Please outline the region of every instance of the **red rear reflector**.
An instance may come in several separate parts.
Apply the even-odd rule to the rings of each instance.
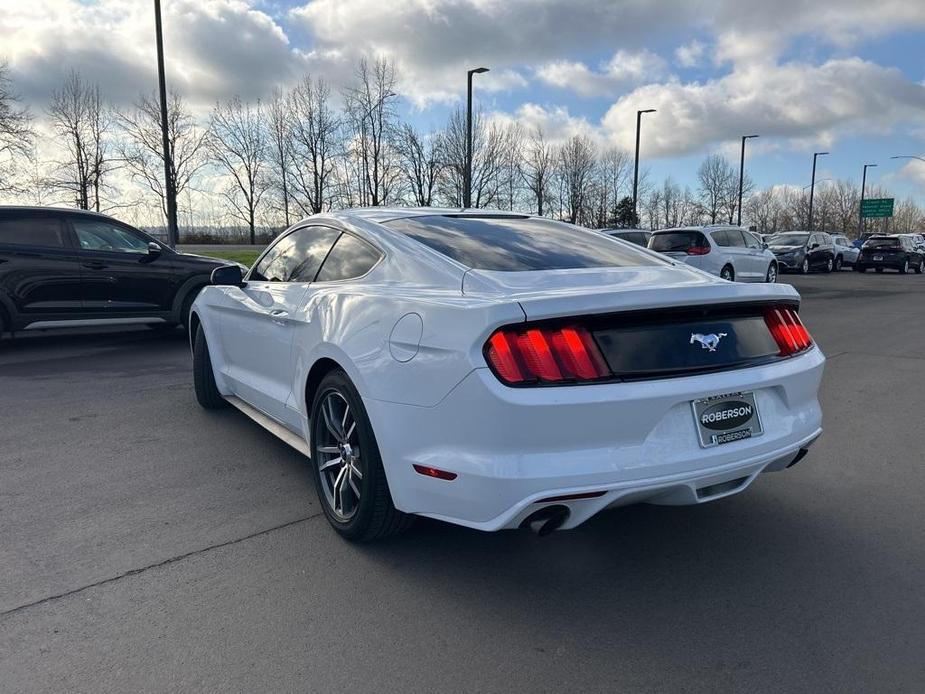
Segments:
[[[688,248],[686,252],[689,255],[705,255],[709,253],[711,249],[709,245],[704,246],[693,246]]]
[[[499,329],[490,338],[485,347],[486,360],[497,377],[503,382],[509,384],[540,383],[557,383],[598,379],[608,377],[610,371],[590,333],[583,326],[572,326],[558,327],[512,327]]]
[[[420,474],[439,479],[451,481],[457,478],[457,473],[450,472],[427,466],[417,465],[419,464],[413,464],[414,470]]]
[[[533,503],[545,503],[566,501],[596,498],[603,496],[606,492],[604,491],[593,491],[595,492],[578,493],[552,497],[539,500]]]
[[[804,351],[813,345],[812,339],[799,317],[798,313],[794,309],[787,307],[778,307],[769,309],[765,313],[765,321],[771,333],[779,347],[781,356],[789,356]]]

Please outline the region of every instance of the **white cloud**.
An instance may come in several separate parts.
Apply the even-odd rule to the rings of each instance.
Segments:
[[[696,66],[702,58],[705,50],[705,45],[698,40],[694,40],[689,43],[678,47],[675,51],[675,58],[678,64],[683,67],[688,68]]]
[[[922,192],[925,192],[925,162],[917,160],[910,160],[897,172],[897,176],[904,178],[911,181],[920,188]]]
[[[622,97],[608,110],[601,123],[614,142],[628,142],[635,130],[635,110],[643,108],[659,109],[646,122],[646,148],[651,155],[664,156],[692,153],[707,145],[736,139],[739,135],[757,133],[764,137],[807,138],[811,141],[831,141],[835,134],[849,127],[852,131],[886,133],[898,122],[920,119],[925,105],[925,88],[907,78],[897,69],[887,68],[856,58],[829,61],[817,67],[801,63],[769,64],[739,68],[723,77],[703,83],[682,83],[675,81],[641,87]]]

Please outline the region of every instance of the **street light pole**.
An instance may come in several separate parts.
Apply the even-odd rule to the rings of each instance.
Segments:
[[[741,138],[740,174],[739,177],[738,198],[737,211],[737,225],[741,227],[743,189],[744,177],[745,143],[749,139],[753,139],[759,137],[758,135],[746,135]]]
[[[175,181],[173,174],[173,165],[168,128],[168,112],[164,60],[162,26],[161,17],[160,0],[154,0],[155,23],[160,104],[160,113],[165,179],[165,196],[167,219],[167,228],[168,244],[171,248],[175,248],[178,242],[178,234]]]
[[[813,207],[814,193],[816,169],[816,161],[818,156],[830,154],[827,152],[815,152],[813,155],[812,175],[810,188],[809,211],[809,216],[808,229],[811,233],[813,230]]]
[[[655,113],[656,109],[637,110],[636,136],[635,145],[634,173],[633,186],[633,209],[634,213],[638,218],[637,205],[638,183],[639,160],[641,117],[643,113]]]
[[[896,156],[891,156],[890,159],[915,159],[920,161],[925,162],[925,158],[919,156],[913,155],[898,155]]]
[[[466,149],[466,158],[463,197],[463,207],[467,208],[471,207],[471,187],[472,165],[472,80],[474,74],[481,74],[489,71],[488,68],[480,67],[467,71],[467,96]]]
[[[863,204],[865,199],[866,181],[866,173],[868,168],[879,166],[876,164],[865,164],[863,167],[862,179],[861,194],[859,209],[859,231],[858,235],[859,239],[863,235],[864,227]]]

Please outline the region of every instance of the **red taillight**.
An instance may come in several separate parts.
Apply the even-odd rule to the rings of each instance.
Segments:
[[[705,255],[710,253],[711,248],[708,244],[704,246],[692,246],[687,249],[686,252],[689,255]]]
[[[806,350],[812,345],[812,339],[799,317],[797,311],[788,307],[777,307],[769,309],[765,312],[765,320],[772,335],[780,348],[780,356],[788,356]]]
[[[583,327],[574,325],[559,327],[511,327],[499,329],[489,339],[485,349],[486,358],[493,371],[499,379],[508,384],[543,383],[556,383],[604,378],[610,375],[610,371],[590,333]]]

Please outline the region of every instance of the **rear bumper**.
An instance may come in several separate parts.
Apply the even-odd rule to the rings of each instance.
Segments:
[[[821,433],[821,412],[817,396],[825,359],[817,347],[806,354],[770,365],[713,374],[646,382],[546,388],[511,389],[502,385],[485,369],[475,369],[437,406],[424,408],[372,400],[366,401],[383,459],[394,502],[399,509],[485,530],[516,527],[547,498],[600,491],[596,498],[565,502],[572,513],[563,527],[573,527],[606,507],[643,501],[664,504],[698,504],[743,490],[761,472],[784,468]],[[699,447],[690,401],[711,395],[744,390],[754,391],[764,430],[761,436],[712,448]],[[453,472],[458,476],[450,482],[415,473],[415,464]]]

